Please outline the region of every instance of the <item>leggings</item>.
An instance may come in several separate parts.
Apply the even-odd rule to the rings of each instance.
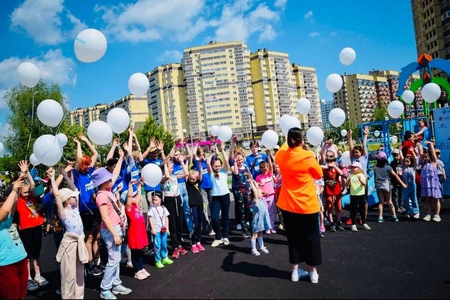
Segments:
[[[356,224],[356,218],[357,212],[359,212],[361,217],[362,223],[365,224],[366,222],[366,216],[365,212],[366,202],[366,197],[365,195],[361,195],[355,196],[350,195],[350,214],[352,222],[352,226]]]
[[[143,269],[143,258],[144,256],[143,249],[130,249],[131,251],[131,255],[133,267],[134,271],[137,272]]]

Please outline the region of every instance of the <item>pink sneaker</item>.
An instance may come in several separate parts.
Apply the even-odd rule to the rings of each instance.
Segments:
[[[200,244],[202,243],[197,243],[196,245],[198,250],[201,251],[205,251],[205,248]]]
[[[320,232],[322,232],[322,233],[326,231],[325,227],[323,226],[320,227]]]
[[[271,229],[271,233],[276,234],[277,233],[275,229]]]
[[[196,244],[195,244],[191,246],[191,251],[194,253],[199,253],[199,250]]]
[[[268,230],[267,229],[266,234],[271,234],[271,232],[272,231]]]

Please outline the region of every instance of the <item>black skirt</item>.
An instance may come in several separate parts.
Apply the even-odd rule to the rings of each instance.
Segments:
[[[321,244],[319,229],[319,213],[307,214],[298,214],[282,210],[282,213],[288,242],[289,256],[289,260],[291,264],[298,264],[304,262],[310,266],[317,266],[322,263]]]

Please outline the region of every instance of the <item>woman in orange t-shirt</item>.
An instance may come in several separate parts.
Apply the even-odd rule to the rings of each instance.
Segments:
[[[300,277],[309,275],[312,283],[317,283],[318,279],[317,266],[322,263],[319,227],[319,215],[320,207],[316,192],[314,181],[322,178],[323,174],[322,169],[311,152],[302,149],[303,142],[301,129],[297,128],[291,128],[288,133],[287,138],[287,145],[285,144],[279,149],[275,156],[275,162],[279,165],[281,173],[283,177],[283,183],[277,205],[282,212],[287,236],[289,252],[289,259],[292,266],[292,270],[291,281],[298,281]],[[309,268],[309,273],[298,268],[298,264],[305,261]]]

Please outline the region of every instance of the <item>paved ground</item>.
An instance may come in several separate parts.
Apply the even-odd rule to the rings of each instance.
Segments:
[[[443,201],[442,222],[409,221],[403,218],[397,223],[387,221],[382,224],[376,223],[375,211],[370,211],[368,224],[372,227],[371,231],[350,232],[348,225],[345,232],[326,232],[322,242],[323,263],[319,268],[319,284],[312,284],[307,280],[291,283],[286,238],[281,230],[277,234],[265,235],[264,239],[270,254],[254,257],[250,255],[250,241],[239,236],[238,232],[233,230],[230,240],[232,245],[216,248],[211,248],[212,237],[204,236],[205,251],[198,254],[189,253],[163,269],[156,269],[151,261],[152,257],[147,257],[146,267],[152,276],[143,281],[135,280],[131,269],[123,267],[120,272],[124,285],[133,289],[133,294],[117,297],[125,299],[148,299],[171,298],[187,299],[226,298],[246,299],[287,298],[293,299],[304,298],[359,298],[370,299],[395,298],[414,299],[433,298],[450,299],[450,200]],[[42,265],[43,275],[50,281],[50,285],[29,295],[27,299],[54,299],[59,297],[55,294],[58,273],[54,259],[55,250],[52,237],[46,237],[42,251]],[[94,299],[98,297],[100,279],[89,277],[86,283],[85,297]],[[344,216],[348,217],[348,212],[344,210]]]

